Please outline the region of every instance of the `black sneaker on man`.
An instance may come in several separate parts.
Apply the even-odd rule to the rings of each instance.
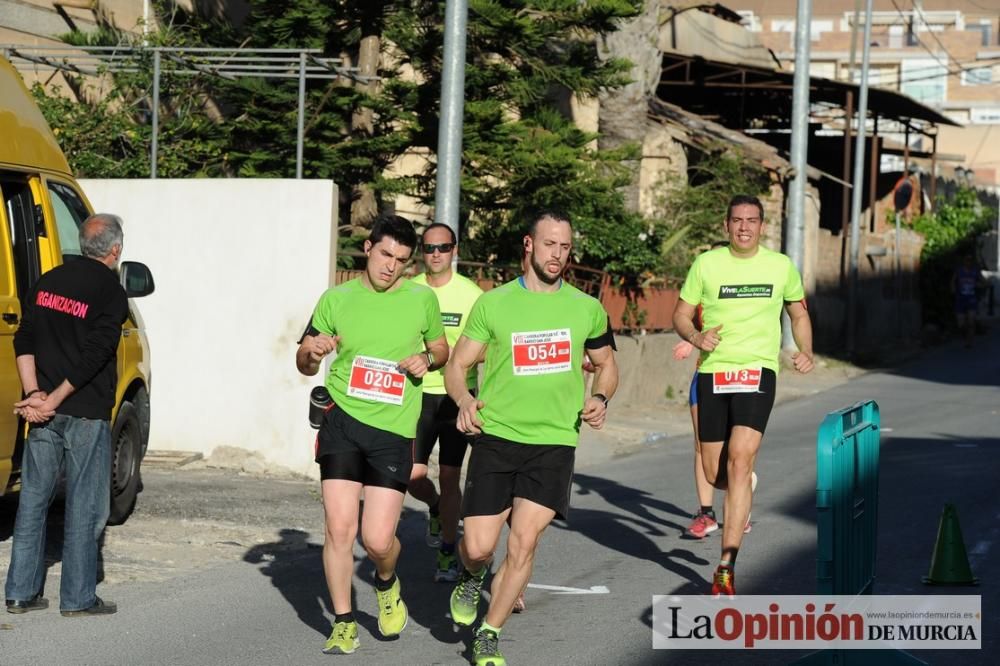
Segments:
[[[40,594],[27,601],[17,600],[6,599],[6,608],[8,613],[19,614],[34,610],[42,610],[48,608],[49,604],[48,600],[44,598]]]
[[[62,610],[60,614],[64,617],[73,617],[92,616],[113,614],[117,612],[117,605],[113,602],[106,602],[99,597],[95,597],[95,603],[91,606],[87,608],[75,610]]]

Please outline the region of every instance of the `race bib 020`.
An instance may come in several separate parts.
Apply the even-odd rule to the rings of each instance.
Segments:
[[[367,400],[394,405],[402,405],[406,381],[405,374],[399,370],[395,362],[361,355],[357,355],[353,361],[347,391],[347,395]]]
[[[728,371],[721,371],[713,373],[713,393],[717,394],[736,393],[754,393],[759,391],[762,372],[761,368],[753,368]]]
[[[515,375],[531,375],[561,373],[571,370],[572,348],[570,329],[553,329],[555,330],[516,333],[512,333],[512,347],[513,371]]]

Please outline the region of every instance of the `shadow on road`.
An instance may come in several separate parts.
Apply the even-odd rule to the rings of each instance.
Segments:
[[[674,504],[653,497],[649,492],[600,477],[576,473],[573,479],[578,488],[577,495],[597,494],[607,503],[618,508],[617,512],[575,506],[571,509],[568,523],[557,521],[552,524],[558,528],[576,531],[608,549],[620,552],[624,555],[658,564],[685,581],[675,593],[681,594],[704,588],[705,578],[689,565],[703,566],[710,562],[684,548],[674,548],[665,552],[651,537],[661,537],[667,534],[664,528],[682,535],[685,527],[682,523],[662,517],[653,511],[679,517],[686,523],[689,514]]]
[[[285,528],[280,530],[278,541],[255,545],[244,554],[243,561],[253,564],[265,564],[258,570],[270,579],[273,586],[277,589],[293,608],[301,621],[325,637],[330,631],[330,621],[326,613],[332,614],[323,572],[322,547],[309,543],[309,533],[298,529]]]
[[[280,529],[278,540],[253,546],[242,556],[245,562],[259,566],[260,571],[282,595],[303,623],[325,637],[329,634],[334,613],[325,580],[321,546],[310,542],[310,534],[300,529]],[[448,601],[452,588],[451,584],[433,582],[436,551],[424,545],[425,514],[404,506],[397,533],[403,547],[397,570],[404,600],[407,604],[411,626],[425,627],[438,642],[457,643],[465,637],[456,631],[448,614]],[[359,626],[367,633],[366,639],[389,642],[399,639],[382,637],[377,625],[377,607],[373,584],[375,573],[373,563],[356,548],[355,553],[355,574],[352,592],[352,608]]]
[[[433,577],[436,567],[436,549],[428,547],[425,542],[426,512],[405,508],[397,533],[402,545],[402,553],[397,569],[403,588],[403,596],[407,603],[411,621],[427,629],[433,638],[440,642],[456,645],[467,638],[468,630],[456,628],[449,615],[449,598],[455,584],[446,582],[435,583]],[[366,572],[369,582],[375,576],[371,562],[366,561],[360,569]],[[374,608],[374,591],[370,593]]]

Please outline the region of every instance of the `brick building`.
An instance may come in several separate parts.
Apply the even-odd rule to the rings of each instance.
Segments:
[[[1000,185],[1000,3],[995,0],[873,0],[870,84],[901,92],[937,110],[962,126],[939,128],[937,150],[955,158],[954,163],[973,170],[978,184]],[[858,81],[860,68],[864,11],[859,20],[854,72],[849,71],[855,0],[824,0],[813,3],[810,73],[815,76]],[[744,25],[769,47],[784,67],[794,68],[794,40],[797,0],[734,0],[728,5],[744,17]],[[912,137],[912,148],[928,150],[926,138]]]

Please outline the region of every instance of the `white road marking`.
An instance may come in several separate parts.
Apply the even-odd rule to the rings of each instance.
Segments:
[[[592,586],[589,589],[528,583],[528,587],[552,592],[556,594],[609,594],[610,592],[608,588],[602,585]]]
[[[982,540],[977,542],[970,552],[970,555],[977,556],[982,556],[987,554],[992,545],[992,541],[988,540]]]
[[[893,432],[893,428],[889,427],[881,427],[879,432],[889,433]]]

